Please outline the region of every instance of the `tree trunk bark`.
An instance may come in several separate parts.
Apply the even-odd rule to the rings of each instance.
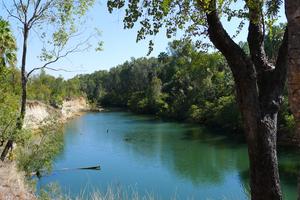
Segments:
[[[29,29],[27,24],[24,24],[23,37],[23,42],[22,57],[21,74],[22,92],[21,99],[21,103],[20,114],[16,121],[16,127],[15,134],[19,134],[17,133],[22,129],[24,121],[26,111],[27,91],[27,84],[26,65],[27,47],[27,43],[28,39]],[[5,146],[0,157],[0,158],[3,162],[9,151],[9,150],[13,148],[14,136],[14,134],[8,141]]]
[[[278,167],[276,140],[277,138],[277,115],[279,107],[274,106],[274,102],[278,101],[277,95],[272,98],[259,98],[257,91],[257,87],[255,79],[247,78],[243,78],[242,81],[237,81],[237,97],[239,105],[243,118],[244,129],[247,140],[248,147],[250,179],[251,197],[252,200],[278,200],[282,199],[282,195],[279,176]]]
[[[250,179],[251,195],[251,199],[256,200],[277,200],[282,199],[282,195],[280,187],[279,175],[278,170],[278,165],[276,149],[277,117],[277,113],[273,114],[262,114],[257,120],[257,124],[252,124],[253,127],[257,127],[256,133],[254,138],[249,137],[247,138],[249,159],[250,163]],[[246,118],[245,121],[249,121]]]
[[[288,87],[289,99],[290,107],[295,119],[296,125],[296,139],[300,141],[300,0],[285,0],[285,10],[288,23],[289,34],[288,37],[289,41],[288,48]]]
[[[27,47],[27,43],[29,30],[27,25],[24,25],[24,38],[23,45],[22,62],[21,73],[22,89],[21,108],[19,119],[17,121],[17,129],[21,130],[22,129],[26,111],[27,92],[27,82],[26,65]]]

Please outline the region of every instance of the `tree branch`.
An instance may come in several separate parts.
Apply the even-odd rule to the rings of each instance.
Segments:
[[[55,71],[61,71],[72,72],[67,70],[61,69],[56,69],[48,67],[50,65],[56,62],[62,58],[67,57],[69,54],[74,53],[81,52],[86,50],[90,47],[88,46],[85,48],[81,49],[80,47],[87,43],[90,39],[93,36],[91,36],[84,40],[84,41],[79,43],[73,48],[67,51],[63,54],[60,53],[63,51],[63,47],[59,49],[57,54],[56,58],[44,64],[43,66],[34,68],[27,74],[27,80],[33,72],[38,70],[45,69],[49,69]]]
[[[2,3],[5,9],[9,15],[9,16],[14,18],[18,20],[23,24],[23,22],[19,14],[19,16],[14,15],[7,7],[3,0],[2,1]]]
[[[248,37],[247,39],[252,59],[256,68],[256,70],[259,75],[265,71],[268,71],[274,69],[274,65],[273,67],[268,61],[264,48],[264,26],[262,6],[262,2],[259,0],[251,0],[251,2],[248,1],[250,0],[246,0],[246,4],[249,10],[249,20]]]
[[[256,74],[250,62],[250,60],[244,52],[231,38],[224,28],[221,22],[217,12],[216,5],[216,1],[212,0],[210,4],[210,11],[208,11],[206,15],[207,17],[208,28],[208,32],[210,39],[218,50],[224,55],[231,69],[236,80],[241,78],[237,78],[243,76],[245,77],[249,75],[241,74],[243,72],[251,72],[252,79],[256,77]],[[241,65],[242,62],[245,65]]]
[[[37,7],[35,10],[34,14],[33,15],[30,20],[30,22],[28,22],[30,28],[34,25],[36,21],[37,21],[42,17],[46,10],[48,10],[52,2],[51,1],[47,1],[44,5],[40,6],[40,8]]]
[[[62,57],[60,56],[55,59],[46,63],[41,67],[37,67],[32,69],[27,75],[27,80],[33,72],[39,70],[46,68],[47,68],[47,66],[56,62]]]
[[[257,118],[260,111],[259,102],[259,92],[258,88],[256,70],[254,65],[250,58],[246,55],[242,48],[235,43],[226,31],[223,26],[218,15],[216,7],[216,0],[210,0],[210,7],[206,14],[208,27],[208,32],[210,39],[215,46],[225,57],[232,72],[235,81],[237,97],[237,101],[239,105],[242,115],[246,120],[244,124],[246,130],[248,130],[248,134],[247,137],[250,141],[255,139],[257,132],[255,131],[256,127],[252,127],[253,123]]]
[[[29,20],[28,23],[30,25],[36,16],[38,8],[41,2],[41,0],[37,0],[37,2],[35,2],[34,9],[32,16]]]

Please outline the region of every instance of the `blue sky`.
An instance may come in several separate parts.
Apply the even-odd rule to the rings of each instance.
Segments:
[[[148,49],[148,40],[136,43],[136,29],[124,30],[123,27],[122,17],[124,16],[122,11],[116,11],[111,15],[107,10],[106,1],[102,1],[103,3],[97,2],[86,18],[86,22],[83,26],[84,30],[85,30],[84,35],[88,35],[96,28],[102,31],[102,35],[99,39],[104,42],[104,50],[100,52],[95,52],[93,47],[92,49],[86,52],[76,53],[65,58],[51,66],[54,68],[63,68],[71,72],[64,72],[62,71],[56,72],[48,70],[47,73],[57,76],[62,76],[67,79],[77,75],[75,74],[91,73],[98,70],[108,69],[124,62],[132,57],[136,58],[146,56]],[[32,68],[41,66],[41,62],[37,57],[40,55],[41,43],[36,34],[33,31],[29,41],[28,58],[27,67],[28,71]],[[153,38],[155,45],[154,50],[150,56],[156,56],[161,52],[166,50],[168,44],[171,40],[167,40],[163,31]],[[237,21],[232,21],[229,23],[224,21],[224,26],[230,34],[234,34],[238,23]],[[21,45],[21,37],[20,31],[17,30],[15,21],[11,20],[13,29],[15,33],[19,48]],[[235,40],[237,41],[246,40],[247,31],[245,27],[242,32]],[[284,16],[283,7],[280,12],[280,16]],[[280,22],[285,21],[285,17],[281,17]],[[96,43],[97,41],[93,39],[92,43]],[[179,34],[176,38],[180,38]]]

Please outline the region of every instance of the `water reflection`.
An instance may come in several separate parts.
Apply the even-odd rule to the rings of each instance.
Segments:
[[[159,157],[161,163],[175,175],[190,181],[195,185],[206,183],[213,184],[222,183],[227,172],[229,173],[235,171],[236,169],[243,170],[248,168],[248,161],[246,151],[244,146],[236,143],[226,144],[228,141],[228,137],[220,135],[214,135],[209,133],[207,129],[188,125],[169,123],[157,124],[157,122],[150,128],[145,128],[144,124],[134,127],[134,131],[124,133],[125,148],[130,151],[136,154],[135,157],[140,158],[141,156],[154,157]]]
[[[190,195],[196,199],[248,199],[249,177],[247,150],[244,144],[229,137],[220,132],[193,125],[173,122],[164,122],[148,116],[139,116],[124,112],[108,112],[106,113],[91,113],[75,120],[66,126],[65,145],[64,152],[56,159],[56,167],[74,167],[101,162],[103,170],[99,173],[85,172],[71,172],[67,174],[55,174],[40,181],[38,186],[42,186],[52,181],[57,181],[69,191],[77,193],[86,188],[87,177],[90,184],[95,188],[100,190],[113,183],[137,186],[139,193],[151,192],[164,199],[168,199],[176,193],[179,199],[185,199]],[[286,199],[294,199],[296,192],[296,185],[293,174],[299,169],[293,160],[300,158],[297,154],[282,151],[280,157],[280,172]]]

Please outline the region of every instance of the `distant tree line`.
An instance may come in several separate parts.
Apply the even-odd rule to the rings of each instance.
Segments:
[[[47,74],[43,69],[40,74],[35,75],[31,78],[29,79],[28,86],[28,99],[31,100],[38,100],[51,105],[52,106],[57,108],[61,106],[63,101],[84,95],[81,91],[79,87],[80,86],[79,81],[80,80],[76,79],[65,80],[61,77],[56,78],[52,76]]]
[[[168,51],[160,53],[157,58],[144,58],[132,59],[107,71],[105,70],[99,71],[86,75],[80,75],[70,80],[79,80],[81,91],[85,93],[88,99],[99,106],[122,107],[127,108],[136,113],[151,114],[157,115],[163,117],[199,123],[227,129],[239,131],[242,129],[241,118],[235,98],[234,81],[231,73],[223,56],[219,53],[214,52],[210,53],[198,51],[194,44],[188,40],[176,40],[169,44]],[[279,116],[279,132],[292,134],[294,123],[293,118],[288,108],[288,103],[286,100],[281,109]],[[277,56],[274,50],[272,40],[266,37],[266,52],[272,57]],[[273,35],[276,30],[276,36],[282,38],[283,35],[282,26],[274,27]],[[242,48],[247,49],[247,43],[241,43]]]
[[[85,96],[85,94],[80,90],[80,86],[79,79],[75,79],[65,80],[61,77],[57,78],[46,73],[45,70],[41,70],[41,72],[32,76],[28,81],[28,88],[27,86],[28,95],[27,100],[37,100],[50,105],[57,108],[61,106],[63,101],[81,96]],[[1,78],[4,86],[4,82],[6,87],[2,87],[7,91],[6,98],[9,92],[10,95],[15,95],[15,99],[17,100],[21,94],[20,73],[19,69],[12,67],[6,69],[5,77]]]

